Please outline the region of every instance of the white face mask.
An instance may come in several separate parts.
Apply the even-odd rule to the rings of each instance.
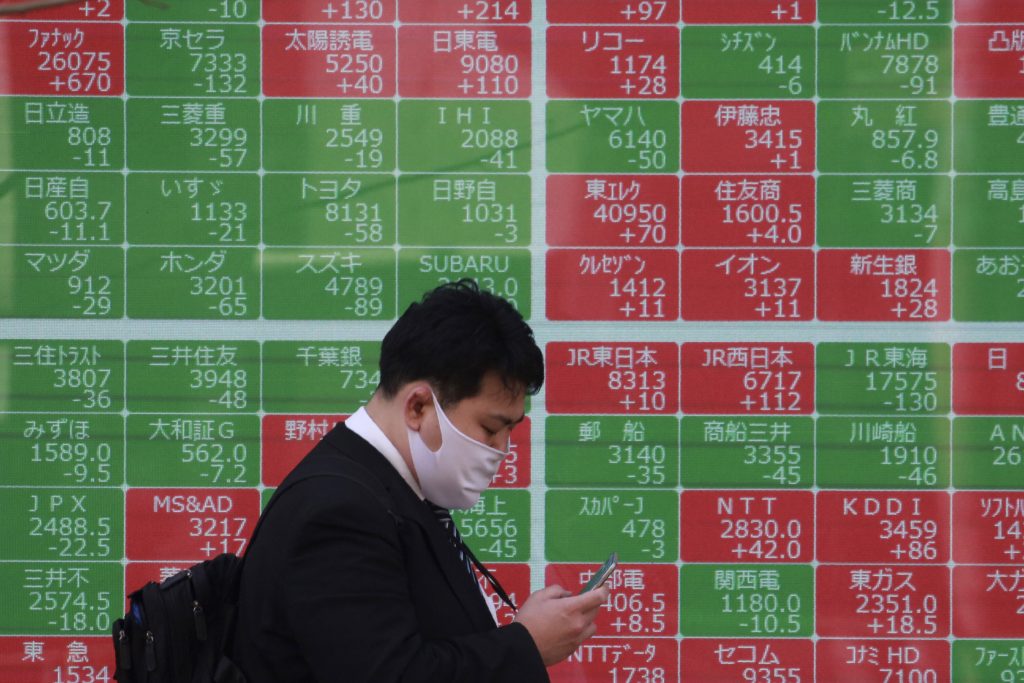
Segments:
[[[490,483],[507,453],[490,447],[462,433],[448,419],[437,400],[432,394],[442,439],[440,448],[436,451],[430,450],[417,431],[407,428],[410,452],[422,491],[428,500],[443,507],[465,509],[473,506]]]

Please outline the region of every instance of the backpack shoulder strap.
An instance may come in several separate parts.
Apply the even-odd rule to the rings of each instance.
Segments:
[[[329,472],[313,473],[300,477],[277,489],[266,507],[262,512],[255,528],[246,546],[246,554],[256,538],[268,514],[278,500],[290,489],[299,483],[317,477],[335,477],[348,479],[358,484],[370,492],[378,500],[398,527],[403,523],[402,518],[393,511],[392,501],[383,483],[366,468],[352,460],[348,460],[352,465],[365,474],[371,483],[342,472]],[[230,593],[227,600],[229,608],[227,623],[221,643],[221,652],[230,653],[233,644],[235,621],[235,607],[238,602],[241,574],[244,567],[245,553],[238,560],[235,570]],[[232,677],[239,675],[236,668],[228,662],[223,661],[218,664],[219,668],[214,680],[218,682],[228,683],[245,680]]]
[[[351,480],[357,483],[374,495],[392,518],[397,526],[401,526],[403,522],[402,517],[394,512],[394,506],[393,501],[384,483],[373,473],[367,468],[353,459],[348,459],[349,464],[365,475],[365,479],[359,479],[344,473],[337,473],[337,476],[343,477]]]
[[[403,523],[402,518],[393,511],[394,504],[382,481],[368,469],[354,460],[348,459],[348,463],[366,475],[364,480],[342,472],[324,472],[305,475],[290,482],[284,487],[277,489],[268,504],[261,514],[259,520],[247,545],[247,549],[255,540],[268,514],[276,502],[290,489],[301,482],[318,477],[334,477],[347,479],[356,483],[371,493],[392,518],[397,527]]]

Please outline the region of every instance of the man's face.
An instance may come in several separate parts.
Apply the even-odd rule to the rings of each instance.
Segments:
[[[445,407],[445,414],[455,427],[465,435],[498,450],[508,451],[511,430],[524,419],[525,393],[521,388],[510,390],[496,373],[487,373],[481,383],[481,390],[475,395],[464,399],[453,405]],[[431,415],[424,420],[420,433],[427,446],[436,451],[441,445],[441,437],[436,415]]]

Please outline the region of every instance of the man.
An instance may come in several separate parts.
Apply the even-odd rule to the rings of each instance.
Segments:
[[[499,627],[479,586],[470,554],[454,531],[446,508],[472,506],[490,481],[509,448],[510,432],[524,417],[525,395],[537,392],[543,381],[543,358],[529,327],[510,303],[480,290],[467,280],[438,287],[405,312],[381,342],[380,383],[369,403],[329,433],[280,485],[248,550],[242,576],[233,657],[251,683],[300,681],[522,683],[548,680],[545,667],[562,660],[595,632],[594,618],[608,595],[607,587],[577,597],[555,585],[532,594],[509,626]]]

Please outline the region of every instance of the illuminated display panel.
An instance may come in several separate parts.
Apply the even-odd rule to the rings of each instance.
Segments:
[[[467,276],[512,301],[529,320],[546,352],[548,381],[513,438],[514,451],[477,507],[456,515],[464,537],[519,601],[548,582],[580,587],[613,549],[622,558],[597,636],[551,673],[556,682],[1020,681],[1024,662],[1024,9],[1009,0],[376,0],[207,0],[165,4],[92,0],[0,18],[0,532],[0,679],[16,681],[111,680],[109,631],[127,590],[222,552],[240,552],[273,488],[331,426],[359,407],[375,389],[378,341],[407,304],[438,283]]]

